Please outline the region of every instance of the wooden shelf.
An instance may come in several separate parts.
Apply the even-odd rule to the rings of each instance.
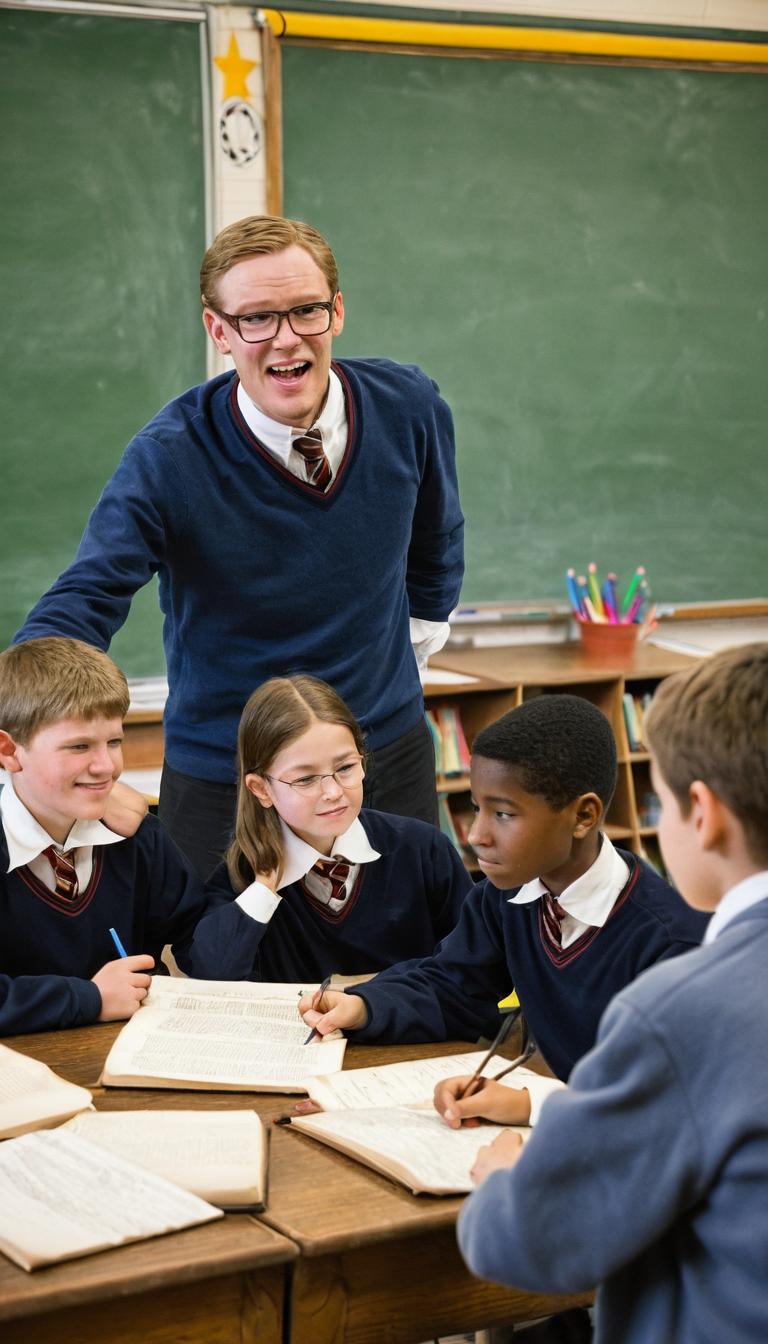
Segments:
[[[444,794],[467,792],[470,787],[470,780],[469,775],[465,774],[458,776],[437,776],[437,791]]]
[[[425,698],[428,706],[452,705],[457,709],[470,747],[477,732],[512,708],[540,694],[569,693],[584,696],[607,716],[616,740],[618,760],[617,788],[604,829],[609,838],[639,854],[644,839],[655,839],[658,828],[640,825],[639,807],[650,787],[648,751],[629,751],[621,699],[625,691],[643,682],[645,690],[652,690],[663,677],[699,661],[690,656],[645,645],[638,646],[631,667],[624,668],[617,664],[599,665],[586,658],[579,643],[534,646],[505,646],[443,651],[434,658],[434,665],[478,678],[471,686],[425,685]],[[468,791],[469,778],[458,777],[438,777],[438,789],[450,811],[453,796]]]

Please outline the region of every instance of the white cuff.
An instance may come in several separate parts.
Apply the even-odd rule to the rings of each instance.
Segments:
[[[450,626],[448,622],[435,622],[420,618],[411,617],[409,621],[410,631],[410,638],[419,667],[425,668],[429,657],[444,647],[450,633]]]
[[[279,905],[281,897],[259,881],[254,881],[236,898],[236,902],[245,913],[255,920],[263,924],[268,924]]]
[[[538,1121],[542,1105],[550,1095],[566,1086],[561,1080],[553,1077],[543,1076],[524,1068],[520,1068],[510,1075],[508,1085],[519,1089],[524,1088],[528,1091],[530,1100],[530,1117],[528,1122],[531,1127],[535,1126]],[[507,1084],[507,1079],[502,1081]]]

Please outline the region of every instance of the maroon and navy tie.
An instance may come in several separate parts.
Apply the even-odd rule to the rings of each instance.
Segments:
[[[320,859],[314,864],[312,869],[330,882],[332,888],[330,900],[344,901],[345,896],[345,889],[351,866],[350,864],[344,861],[335,859],[325,860]]]
[[[321,431],[316,428],[308,429],[303,435],[292,439],[292,446],[304,459],[307,465],[308,479],[313,488],[323,492],[331,480],[331,471],[330,464],[323,448]]]
[[[56,880],[55,893],[68,900],[74,900],[78,893],[78,880],[74,860],[75,849],[60,851],[52,845],[42,851],[49,861],[53,870]]]
[[[563,910],[558,901],[549,891],[545,891],[542,897],[542,911],[544,926],[548,938],[555,948],[560,949],[562,945],[561,923],[567,912]]]

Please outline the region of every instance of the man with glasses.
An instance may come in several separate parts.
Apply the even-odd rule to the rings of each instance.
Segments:
[[[434,766],[417,665],[443,644],[463,574],[463,521],[458,498],[452,418],[434,383],[417,368],[380,359],[332,359],[332,342],[344,325],[344,308],[334,257],[323,235],[303,222],[255,215],[222,230],[206,253],[201,270],[202,319],[217,350],[231,358],[235,368],[172,401],[133,439],[92,514],[74,562],[35,607],[16,639],[67,633],[104,648],[127,617],[133,594],[158,572],[169,685],[160,817],[204,876],[223,854],[233,824],[235,740],[240,711],[254,687],[273,675],[309,672],[334,685],[365,729],[373,763],[366,781],[365,805],[437,821]]]

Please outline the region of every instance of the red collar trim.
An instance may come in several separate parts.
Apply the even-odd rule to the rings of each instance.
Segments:
[[[89,906],[94,896],[100,879],[103,866],[103,850],[94,846],[93,857],[93,865],[90,879],[85,889],[79,892],[74,900],[68,900],[49,890],[26,865],[16,870],[21,879],[34,895],[55,911],[69,917],[78,916]]]
[[[589,928],[565,949],[554,947],[548,937],[543,918],[541,899],[538,904],[538,924],[539,936],[545,951],[552,964],[561,969],[569,965],[587,949],[601,932],[601,927]],[[617,897],[607,919],[606,924],[615,916],[625,903],[635,886],[639,877],[640,867],[638,861],[634,860],[627,881]]]
[[[237,388],[240,381],[235,373],[230,386],[229,397],[230,409],[236,425],[248,444],[277,475],[303,495],[321,505],[334,499],[343,480],[351,457],[356,427],[356,418],[351,390],[347,377],[339,366],[332,364],[332,368],[339,378],[342,385],[347,421],[347,437],[343,457],[328,489],[321,494],[307,482],[300,479],[272,454],[253,433],[244,418],[237,401]]]

